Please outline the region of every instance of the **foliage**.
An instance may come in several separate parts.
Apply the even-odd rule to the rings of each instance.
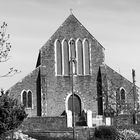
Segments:
[[[8,58],[7,58],[9,53],[11,49],[11,45],[8,41],[8,40],[10,36],[9,34],[6,34],[6,31],[7,25],[4,21],[3,24],[0,29],[0,62],[6,61]]]
[[[9,136],[5,137],[5,138],[2,138],[2,140],[37,140],[37,139],[35,139],[28,136],[28,135],[24,134],[21,131],[17,131],[13,134],[13,138]],[[1,139],[0,139],[1,140]]]
[[[18,105],[17,99],[13,99],[9,97],[10,96],[3,94],[5,95],[0,96],[0,136],[1,136],[11,131],[12,131],[20,125],[24,119],[25,117],[26,119],[27,115],[25,111],[23,106],[19,104]]]
[[[129,129],[130,130],[125,129],[124,130],[120,130],[119,132],[120,134],[120,138],[123,140],[140,140],[140,134],[139,134],[133,130]]]
[[[35,139],[30,137],[26,134],[25,134],[21,132],[23,131],[19,130],[15,132],[14,131],[13,138],[14,139],[12,139],[9,137],[6,138],[6,140],[37,140]]]
[[[139,132],[140,134],[140,126],[138,125],[126,125],[124,126],[120,125],[122,126],[117,126],[117,129],[122,131],[126,129],[128,130],[132,130],[136,132]]]
[[[119,136],[119,134],[116,128],[112,126],[99,126],[95,128],[94,137],[97,138],[106,139],[104,138],[110,139],[111,138],[113,140],[117,139]]]
[[[9,42],[8,41],[10,37],[10,34],[7,34],[7,23],[3,22],[2,26],[0,26],[0,62],[6,62],[9,58],[9,53],[11,50],[11,43]],[[15,74],[21,72],[16,69],[12,67],[13,68],[8,69],[10,70],[5,74],[1,76],[0,77],[12,76],[15,75]]]

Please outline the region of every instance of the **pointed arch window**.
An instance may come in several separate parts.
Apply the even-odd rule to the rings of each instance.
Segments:
[[[76,56],[76,51],[75,46],[75,42],[72,38],[69,43],[70,45],[70,57],[74,58],[75,60]]]
[[[76,47],[77,57],[77,74],[82,75],[83,73],[83,51],[82,42],[79,38],[76,43]]]
[[[26,108],[27,98],[27,92],[25,91],[23,91],[22,96],[22,103]]]
[[[55,56],[56,62],[56,74],[58,75],[62,75],[62,55],[61,44],[59,40],[56,40],[55,43],[55,52],[56,58]]]
[[[120,95],[121,103],[124,104],[125,102],[125,90],[122,88],[120,91]]]
[[[28,108],[32,108],[32,92],[30,91],[28,91]]]
[[[79,39],[76,40],[76,43],[74,39],[70,39],[68,42],[65,38],[61,43],[58,39],[55,42],[55,72],[57,76],[66,76],[70,74],[73,67],[73,74],[76,75],[89,75],[90,73],[90,54],[89,41],[86,39],[85,39],[82,41]]]
[[[62,57],[63,65],[62,63],[63,71],[63,75],[69,75],[69,48],[67,40],[63,40],[62,43]]]
[[[28,91],[23,90],[21,93],[21,101],[23,105],[27,108],[32,108],[32,92],[30,90]]]
[[[77,67],[76,68],[76,63],[75,58],[76,60],[76,53],[75,42],[72,38],[69,43],[70,47],[69,51],[70,57],[70,61],[72,58],[72,62],[70,64],[70,75],[72,73],[71,71],[71,67],[73,70],[73,74],[76,75]]]
[[[84,74],[86,75],[90,74],[90,61],[89,48],[89,43],[87,39],[86,38],[83,42],[83,57],[84,55],[83,59],[84,57],[83,63],[84,61]]]

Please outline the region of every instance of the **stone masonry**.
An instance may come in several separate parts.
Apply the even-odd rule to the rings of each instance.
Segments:
[[[80,97],[81,103],[81,111],[84,110],[84,111],[91,110],[93,117],[100,115],[99,112],[97,93],[97,83],[99,68],[101,69],[101,76],[108,75],[106,81],[110,80],[114,82],[112,83],[106,82],[106,85],[108,88],[113,86],[117,90],[122,87],[126,90],[126,100],[133,105],[133,96],[132,92],[130,92],[133,86],[131,82],[118,73],[113,70],[108,66],[104,62],[104,48],[87,30],[77,19],[72,13],[58,29],[50,38],[46,43],[40,50],[39,53],[36,68],[30,74],[25,77],[19,82],[9,89],[9,95],[18,99],[21,103],[21,92],[24,90],[32,90],[32,100],[33,104],[32,108],[27,108],[26,110],[30,117],[35,116],[45,116],[49,117],[53,116],[61,116],[68,108],[68,98],[71,94],[72,84],[71,80],[72,80],[70,75],[66,76],[61,76],[56,75],[55,70],[55,48],[54,43],[56,39],[60,39],[60,43],[63,39],[69,40],[72,38],[75,40],[79,38],[80,40],[88,39],[90,48],[90,75],[74,75],[73,82],[74,93]],[[100,105],[103,105],[103,109],[104,107],[104,102],[102,98]],[[101,91],[101,96],[104,93]]]

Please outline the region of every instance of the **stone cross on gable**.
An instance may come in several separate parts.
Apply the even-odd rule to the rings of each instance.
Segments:
[[[71,16],[73,13],[73,9],[71,7],[70,12]]]

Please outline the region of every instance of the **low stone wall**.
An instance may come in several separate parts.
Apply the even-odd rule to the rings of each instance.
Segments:
[[[56,137],[61,137],[72,138],[73,136],[73,132],[71,131],[49,131],[45,132],[26,132],[24,133],[30,136],[30,137],[37,138],[43,138],[41,137],[46,138],[52,137],[51,138],[53,137],[58,138]],[[76,136],[77,138],[77,134],[76,132]]]
[[[72,130],[68,130],[66,131],[55,131],[39,132],[26,132],[25,134],[29,135],[29,136],[38,139],[36,138],[45,139],[51,137],[56,137],[54,138],[60,137],[58,138],[63,137],[72,139],[73,137],[73,132]],[[94,133],[95,129],[94,128],[90,128],[78,127],[80,128],[76,128],[75,131],[75,136],[76,140],[87,140],[94,137]]]
[[[25,132],[29,131],[32,132],[41,132],[45,133],[43,132],[54,131],[59,131],[63,130],[62,131],[67,129],[67,124],[66,117],[29,117],[26,119],[25,120],[21,126],[22,131]]]
[[[28,117],[22,124],[20,128],[20,130],[21,128],[23,133],[35,138],[36,137],[63,137],[72,138],[73,136],[73,129],[71,128],[67,128],[67,124],[66,117]],[[94,128],[76,127],[75,130],[75,135],[76,139],[83,140],[87,139],[91,137],[93,137],[94,132]]]

